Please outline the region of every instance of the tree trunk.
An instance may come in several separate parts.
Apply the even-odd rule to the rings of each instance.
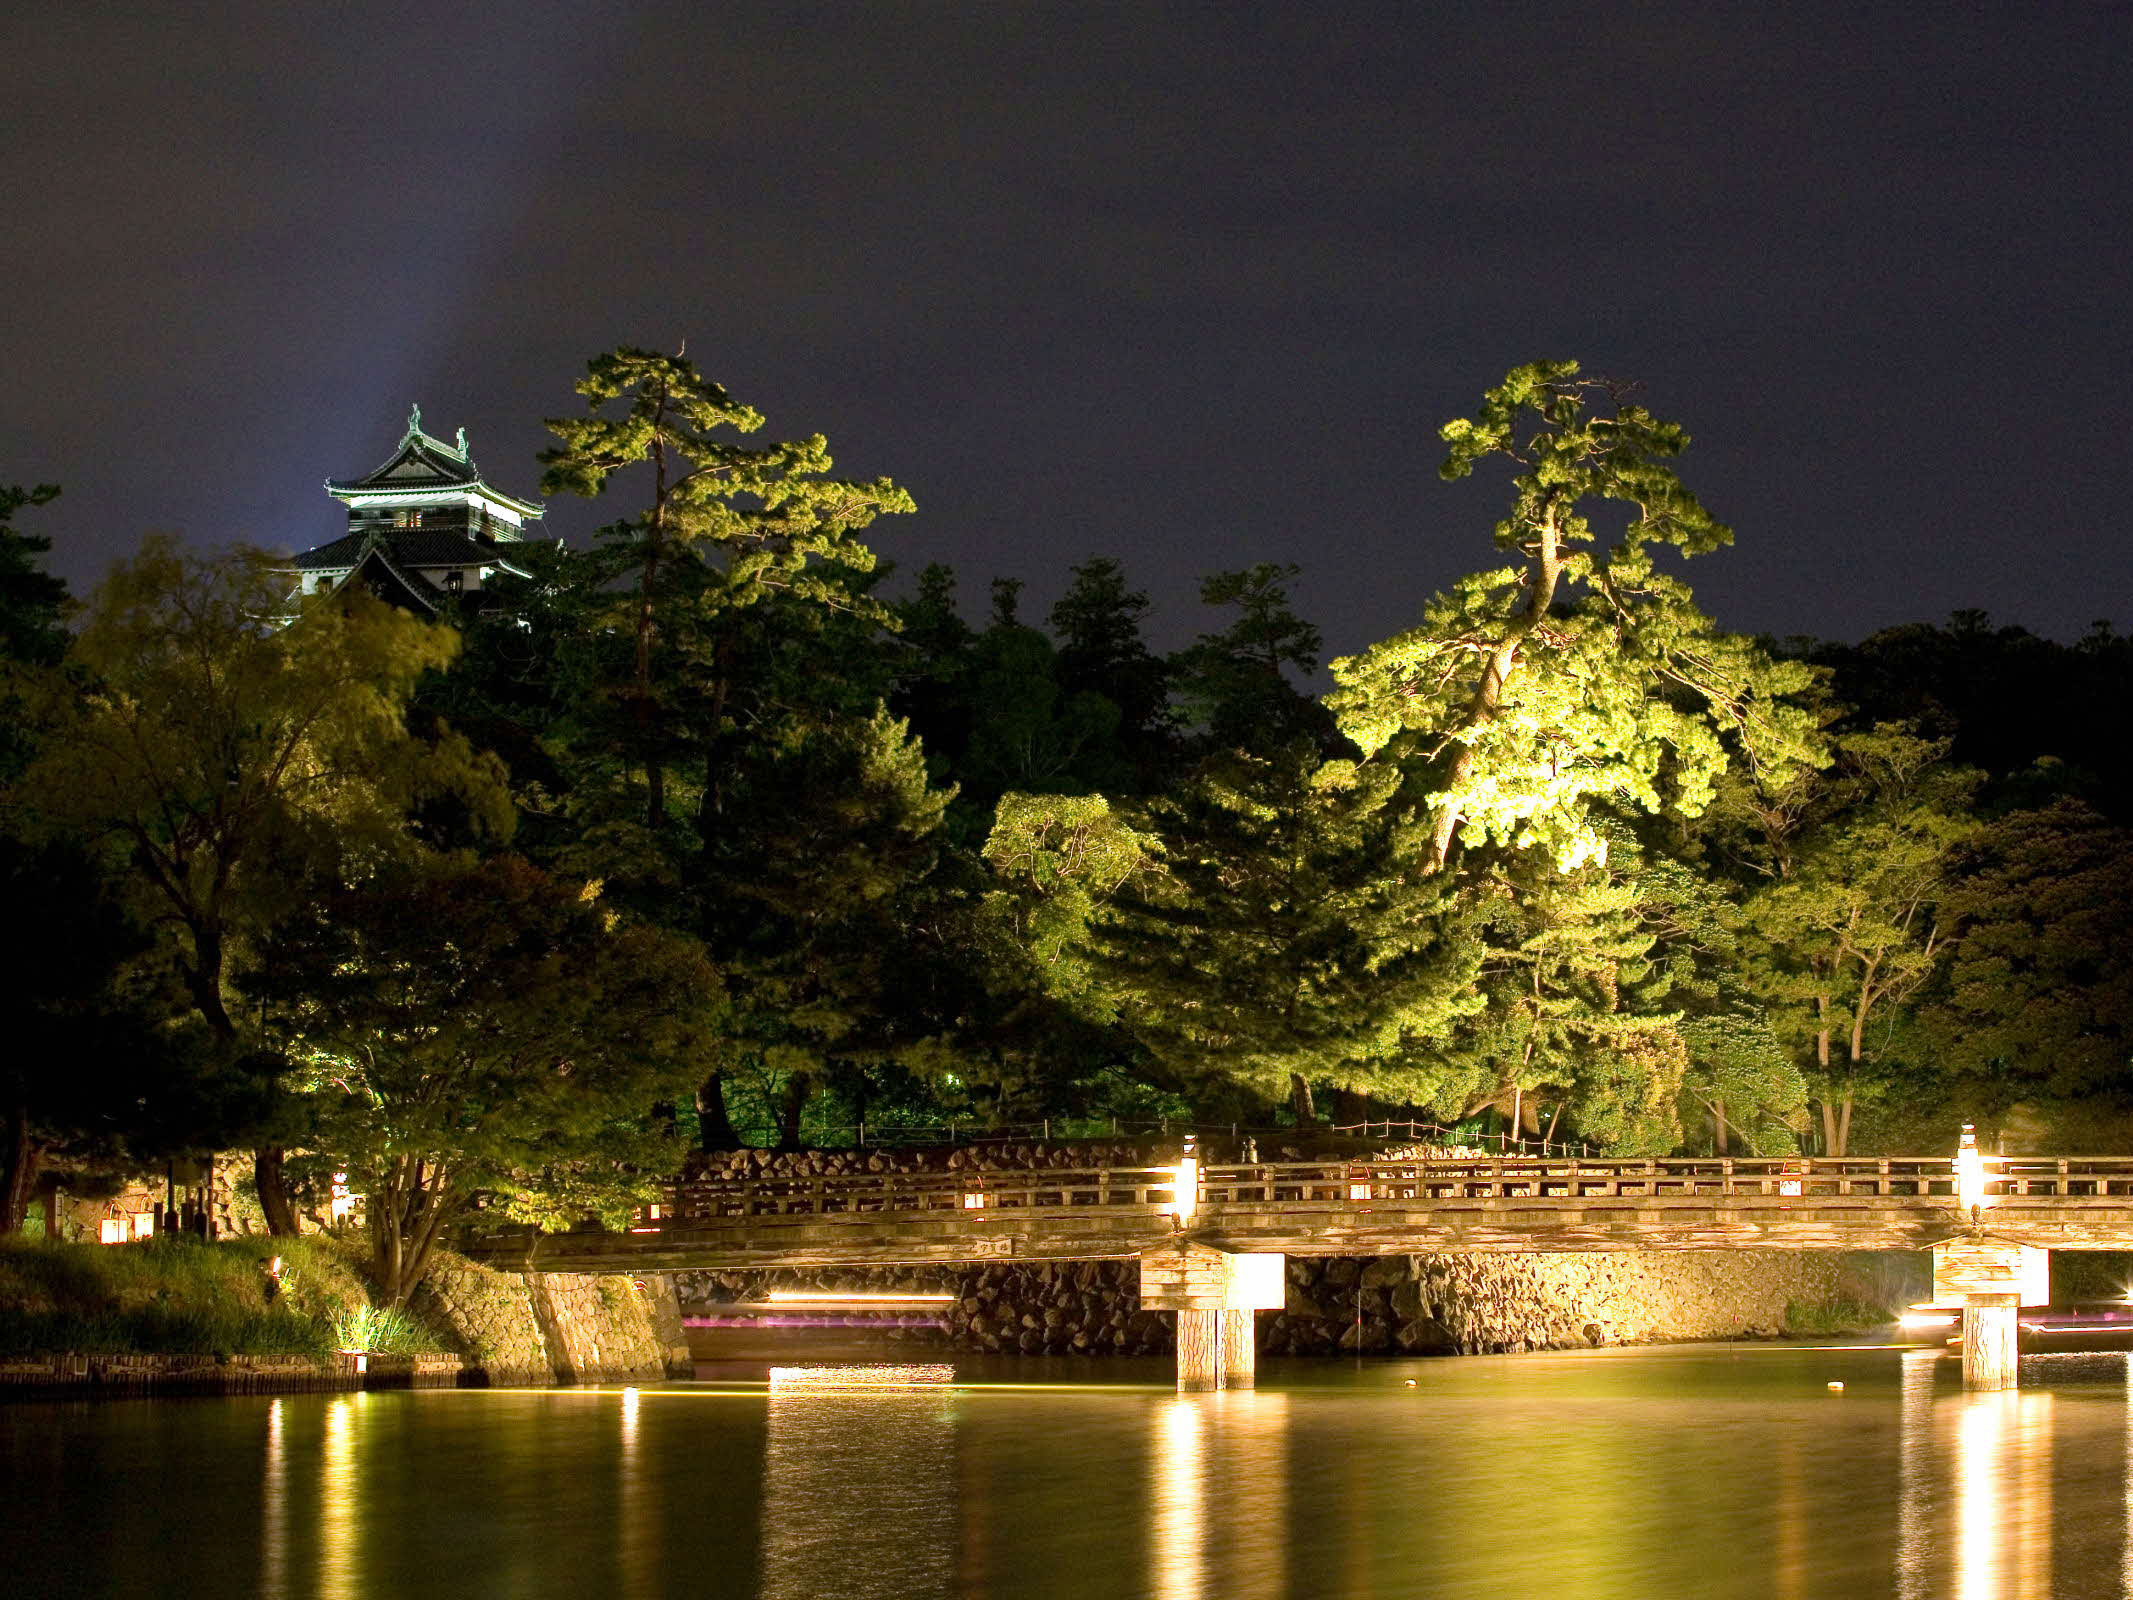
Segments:
[[[1525,605],[1492,650],[1481,680],[1469,702],[1462,731],[1473,732],[1493,722],[1500,708],[1504,690],[1518,662],[1521,646],[1547,617],[1560,579],[1561,559],[1557,537],[1558,506],[1551,502],[1537,520],[1530,588]],[[1462,817],[1449,798],[1435,819],[1425,871],[1433,873],[1445,867]],[[1476,761],[1473,742],[1461,739],[1443,788],[1449,796],[1471,777]]]
[[[1730,1155],[1727,1120],[1724,1101],[1721,1099],[1713,1102],[1712,1107],[1714,1130],[1714,1148],[1716,1156],[1723,1157]]]
[[[712,1072],[699,1087],[695,1098],[699,1119],[699,1145],[704,1152],[720,1152],[741,1148],[741,1140],[730,1118],[723,1096],[723,1072]]]
[[[285,1173],[285,1150],[277,1146],[254,1149],[254,1180],[262,1210],[270,1234],[279,1237],[296,1237],[301,1231]]]
[[[781,1094],[779,1110],[779,1149],[796,1150],[802,1148],[801,1123],[804,1108],[814,1089],[812,1073],[797,1070],[788,1076]]]
[[[1309,1084],[1301,1074],[1291,1073],[1291,1105],[1297,1127],[1301,1128],[1317,1126],[1317,1118],[1311,1089]]]
[[[10,1108],[4,1131],[4,1143],[0,1143],[0,1236],[11,1235],[20,1231],[25,1223],[39,1165],[37,1152],[31,1141],[27,1106],[18,1104]]]

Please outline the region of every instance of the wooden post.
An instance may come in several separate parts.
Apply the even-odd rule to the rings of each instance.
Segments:
[[[1182,1309],[1177,1312],[1177,1388],[1180,1393],[1215,1391],[1221,1385],[1221,1311]]]
[[[2017,1387],[2017,1313],[2019,1295],[1972,1293],[1964,1295],[1962,1325],[1962,1371],[1964,1387],[1970,1390],[2005,1390]]]
[[[1222,1386],[1229,1389],[1252,1389],[1256,1380],[1256,1344],[1255,1311],[1248,1309],[1226,1309],[1220,1312],[1220,1347]]]
[[[1240,1254],[1183,1238],[1145,1251],[1141,1256],[1140,1304],[1143,1309],[1176,1312],[1177,1381],[1180,1392],[1208,1391],[1224,1386],[1250,1388],[1255,1380],[1254,1309],[1279,1309],[1285,1302],[1285,1258],[1277,1254]]]
[[[2017,1387],[2017,1317],[2021,1304],[2042,1305],[2049,1300],[2049,1253],[2043,1249],[1975,1235],[1934,1246],[1935,1302],[1962,1305],[1962,1364],[1964,1387],[1975,1390],[2002,1390]]]

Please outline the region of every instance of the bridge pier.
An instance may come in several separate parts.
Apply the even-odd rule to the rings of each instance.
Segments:
[[[1141,1308],[1177,1312],[1177,1386],[1181,1393],[1253,1387],[1256,1372],[1255,1309],[1280,1309],[1286,1294],[1284,1254],[1240,1254],[1181,1237],[1140,1254]]]
[[[1961,1354],[1964,1388],[1975,1390],[2000,1390],[2017,1388],[2017,1329],[2018,1295],[1971,1294],[1963,1297]]]
[[[1221,1335],[1224,1313],[1217,1310],[1182,1308],[1176,1312],[1176,1381],[1179,1392],[1207,1392],[1221,1388],[1223,1372]]]
[[[1231,1307],[1220,1312],[1220,1351],[1222,1387],[1229,1389],[1252,1389],[1256,1382],[1256,1343],[1255,1310]]]
[[[2017,1386],[2017,1320],[2021,1305],[2045,1305],[2049,1299],[2049,1252],[2044,1249],[1975,1236],[1934,1246],[1935,1302],[1962,1306],[1961,1355],[1964,1387],[1982,1391],[2011,1389]]]

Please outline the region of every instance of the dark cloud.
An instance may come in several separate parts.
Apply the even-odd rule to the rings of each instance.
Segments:
[[[1410,621],[1431,588],[1487,560],[1498,485],[1438,485],[1434,431],[1514,362],[1559,353],[1643,382],[1649,403],[1696,433],[1684,473],[1741,532],[1738,549],[1695,568],[1699,593],[1732,626],[1843,635],[1973,604],[2064,636],[2098,615],[2133,623],[2133,560],[2115,522],[2127,346],[2129,12],[2125,4],[1584,6],[900,5],[125,6],[74,2],[10,7],[0,257],[9,381],[0,387],[0,477],[63,481],[67,497],[41,516],[83,581],[150,526],[302,546],[335,531],[320,480],[373,465],[418,397],[433,424],[468,427],[492,477],[518,491],[583,359],[614,342],[677,342],[785,432],[826,431],[844,468],[907,481],[923,508],[879,540],[899,562],[953,561],[974,606],[992,573],[1027,577],[1040,604],[1081,554],[1114,551],[1155,594],[1168,640],[1191,633],[1197,575],[1258,559],[1295,559],[1331,644],[1347,649]],[[589,529],[599,512],[566,504],[551,525]]]

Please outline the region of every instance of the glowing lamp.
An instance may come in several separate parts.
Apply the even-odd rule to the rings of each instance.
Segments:
[[[1176,1229],[1183,1230],[1189,1226],[1197,1209],[1199,1194],[1199,1164],[1196,1153],[1194,1136],[1186,1135],[1180,1162],[1173,1170],[1171,1213]]]
[[[1965,1124],[1962,1129],[1954,1166],[1958,1204],[1963,1211],[1974,1216],[1987,1204],[1985,1158],[1978,1148],[1973,1125]]]
[[[962,1205],[964,1209],[982,1209],[987,1201],[984,1193],[979,1191],[967,1191],[962,1194]]]

